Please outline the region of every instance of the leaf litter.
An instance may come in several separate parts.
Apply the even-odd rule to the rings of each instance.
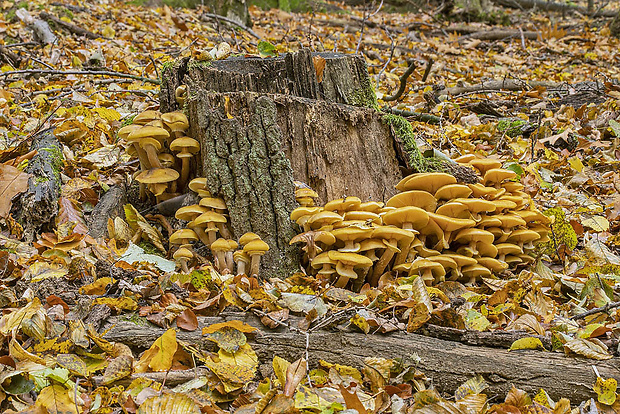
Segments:
[[[259,359],[247,338],[257,329],[235,319],[203,327],[202,336],[217,347],[212,353],[195,347],[180,338],[180,333],[199,330],[197,315],[216,315],[227,308],[256,311],[265,326],[276,330],[284,325],[305,332],[342,326],[375,335],[395,330],[416,332],[428,323],[440,321],[447,327],[485,332],[518,330],[528,334],[511,345],[510,350],[538,349],[603,360],[617,355],[620,317],[616,290],[620,280],[618,171],[620,128],[619,44],[604,25],[585,17],[535,13],[528,15],[506,9],[500,11],[514,26],[523,25],[519,36],[485,41],[429,13],[403,14],[342,6],[337,18],[319,9],[307,14],[250,7],[258,42],[248,33],[202,20],[205,9],[139,6],[130,2],[50,3],[1,3],[0,157],[2,290],[0,401],[3,412],[120,412],[140,413],[341,411],[374,412],[548,412],[571,413],[569,400],[552,401],[543,389],[535,397],[513,387],[504,398],[487,399],[485,379],[473,376],[451,396],[439,395],[414,359],[366,358],[363,367],[348,367],[327,360],[312,368],[304,357],[292,362],[275,355],[271,378],[258,371]],[[201,56],[224,41],[234,54],[270,56],[303,48],[364,54],[380,100],[395,93],[411,58],[418,63],[401,98],[391,108],[408,116],[420,146],[438,151],[449,159],[473,153],[496,158],[517,174],[526,191],[553,221],[551,240],[539,250],[536,263],[504,279],[486,279],[473,287],[454,282],[427,288],[418,277],[407,289],[390,284],[353,293],[339,288],[324,289],[312,278],[300,273],[284,281],[222,275],[206,259],[186,275],[171,269],[165,225],[131,205],[124,206],[127,219],[108,223],[109,239],[90,238],[85,220],[104,192],[114,185],[124,184],[137,166],[118,146],[116,132],[138,113],[156,107],[162,68],[182,56]],[[63,143],[62,188],[57,222],[33,243],[22,240],[23,228],[10,214],[12,200],[28,189],[28,144],[34,134],[49,124]],[[105,316],[113,313],[139,324],[155,324],[167,330],[142,350],[107,341],[96,317],[86,323],[95,308]],[[36,44],[28,26],[43,10],[88,32],[84,37],[52,24],[55,45]],[[616,380],[597,376],[592,399],[579,407],[593,412],[618,412]],[[306,317],[300,327],[292,327],[289,312]],[[494,79],[520,87],[484,88]],[[470,32],[490,31],[491,25],[471,23]],[[455,300],[465,303],[457,312],[445,312]],[[421,113],[433,115],[434,124],[418,120]],[[536,38],[525,37],[524,28],[537,32]],[[18,70],[33,70],[33,76],[22,76]],[[172,376],[192,372],[175,382]]]

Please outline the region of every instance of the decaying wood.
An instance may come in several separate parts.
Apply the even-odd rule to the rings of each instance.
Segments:
[[[567,3],[556,2],[544,0],[492,0],[496,5],[521,9],[529,9],[534,8],[547,11],[570,12],[576,12],[587,15],[591,15],[594,17],[613,17],[619,12],[612,10],[599,10],[594,13],[590,13],[586,7],[577,6]]]
[[[96,39],[102,37],[102,36],[63,20],[51,14],[44,11],[39,14],[40,18],[46,21],[50,21],[74,34],[80,36],[84,36],[90,39]]]
[[[48,45],[49,44],[55,44],[58,40],[56,36],[52,31],[46,21],[41,19],[34,19],[30,26],[35,36],[35,39],[41,43]]]
[[[537,81],[529,81],[509,79],[502,80],[494,80],[483,82],[473,85],[451,87],[443,89],[438,92],[441,95],[456,95],[480,91],[496,91],[500,90],[515,91],[527,90],[541,86],[547,88],[559,87],[559,84],[553,82]]]
[[[276,58],[230,58],[223,60],[202,63],[185,60],[178,62],[175,66],[164,71],[160,98],[162,111],[166,112],[178,109],[174,93],[177,87],[184,83],[191,86],[189,90],[205,90],[213,92],[255,92],[263,94],[278,94],[289,95],[352,105],[363,105],[364,96],[370,86],[366,64],[360,55],[345,55],[329,52],[312,54],[309,50],[305,49],[297,53],[286,54]],[[325,66],[319,80],[312,57],[319,57],[325,59]]]
[[[589,399],[595,396],[591,388],[597,378],[591,366],[596,366],[600,375],[605,378],[614,377],[617,373],[618,360],[598,361],[568,357],[561,353],[538,351],[510,351],[503,349],[473,346],[415,334],[399,333],[367,335],[353,332],[318,331],[310,334],[308,352],[311,367],[321,359],[330,362],[361,367],[365,357],[404,358],[416,355],[422,359],[417,367],[433,379],[433,383],[441,392],[452,394],[462,383],[476,374],[481,374],[491,386],[484,392],[488,395],[505,395],[513,385],[534,394],[542,387],[555,400],[565,396],[575,403]],[[282,327],[272,330],[265,328],[254,315],[242,313],[233,313],[218,317],[199,317],[199,327],[195,332],[177,331],[180,340],[212,350],[213,343],[202,338],[200,329],[211,324],[238,319],[259,329],[256,335],[249,337],[248,341],[259,357],[261,373],[269,373],[272,358],[276,355],[291,361],[306,355],[306,335]],[[120,342],[145,350],[166,331],[149,323],[139,324],[112,318],[104,329],[111,328],[104,336],[108,341]]]
[[[94,238],[105,237],[107,233],[107,223],[109,218],[113,219],[119,216],[123,217],[124,213],[123,207],[127,202],[126,190],[124,186],[114,186],[107,191],[101,198],[86,221],[88,222],[89,234]]]
[[[60,172],[63,163],[62,146],[54,135],[52,128],[40,132],[34,137],[30,149],[38,152],[29,162],[26,171],[32,175],[28,182],[28,190],[20,196],[13,205],[13,215],[23,227],[25,240],[30,241],[34,240],[35,235],[43,231],[51,231],[59,208],[58,201],[60,194],[61,183]]]
[[[133,374],[126,378],[114,382],[115,385],[120,385],[127,386],[134,380],[141,378],[167,384],[165,385],[171,387],[182,384],[199,377],[207,374],[208,370],[203,367],[197,367],[196,369],[186,370],[173,370],[165,372],[139,373]],[[91,379],[96,386],[104,386],[104,376],[96,376]]]
[[[503,29],[505,30],[497,30],[479,31],[474,33],[470,33],[466,35],[459,38],[459,42],[464,42],[471,39],[485,40],[487,41],[500,40],[514,38],[520,38],[522,37],[526,39],[535,40],[539,37],[539,33],[534,31],[526,31]]]

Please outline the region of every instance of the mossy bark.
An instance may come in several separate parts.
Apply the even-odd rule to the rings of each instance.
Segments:
[[[615,37],[620,38],[620,10],[617,15],[615,17],[611,22],[609,27],[611,35]]]
[[[271,248],[261,260],[261,275],[266,277],[287,276],[298,269],[298,259],[295,248],[288,243],[295,233],[289,214],[295,207],[293,173],[290,163],[281,148],[282,133],[277,123],[277,114],[275,103],[267,97],[261,96],[249,98],[240,93],[239,98],[244,100],[243,105],[237,105],[239,110],[233,117],[229,112],[228,99],[220,94],[215,95],[202,91],[191,97],[188,103],[188,110],[191,123],[191,136],[200,137],[202,148],[202,167],[211,193],[223,197],[228,209],[231,228],[236,239],[246,232],[256,232]]]
[[[36,150],[37,154],[29,162],[26,171],[32,175],[28,183],[28,190],[19,196],[12,208],[13,215],[24,228],[24,236],[27,241],[34,241],[35,235],[43,231],[50,231],[54,226],[54,221],[59,209],[58,200],[60,196],[61,184],[60,174],[64,161],[60,143],[53,133],[53,129],[48,129],[37,134],[33,139],[31,150]]]

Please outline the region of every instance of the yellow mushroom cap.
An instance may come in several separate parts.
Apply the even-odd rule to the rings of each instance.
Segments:
[[[142,141],[143,139],[150,138],[157,140],[161,143],[167,138],[169,137],[169,133],[165,129],[154,126],[145,125],[129,134],[126,139],[131,142],[138,141]]]
[[[188,249],[184,247],[177,249],[173,255],[174,260],[185,259],[190,259],[193,257],[193,253]]]
[[[192,138],[188,137],[179,137],[174,140],[170,145],[170,150],[174,152],[178,152],[177,157],[181,158],[186,157],[190,157],[194,154],[200,151],[200,143],[196,140]]]
[[[198,237],[194,231],[190,229],[181,229],[174,232],[170,237],[170,244],[185,244],[189,241],[197,241]]]
[[[434,197],[438,200],[449,200],[457,198],[467,198],[472,194],[472,190],[466,185],[460,184],[450,184],[443,186],[437,190]]]
[[[254,255],[258,255],[263,256],[269,249],[268,244],[262,240],[256,239],[251,241],[244,246],[243,251],[250,256]]]
[[[197,192],[200,190],[206,190],[207,183],[207,179],[203,177],[198,177],[190,181],[189,186],[190,190]]]
[[[127,138],[132,132],[136,131],[141,128],[141,126],[136,124],[131,124],[123,127],[118,130],[117,134],[120,139],[127,139]]]
[[[396,194],[387,201],[386,206],[398,208],[401,207],[412,206],[417,207],[429,212],[434,212],[437,204],[437,199],[430,192],[419,190],[411,190]]]
[[[490,169],[484,174],[484,178],[483,182],[486,186],[487,184],[496,185],[502,183],[502,181],[509,179],[513,179],[517,177],[517,175],[514,171],[498,168]]]
[[[189,121],[185,114],[176,110],[175,112],[164,113],[161,117],[161,119],[166,126],[173,132],[181,132],[187,130],[189,127]]]
[[[472,241],[482,242],[485,243],[492,244],[494,240],[493,234],[485,230],[478,229],[474,228],[467,228],[458,232],[458,234],[454,237],[454,241],[466,243]]]
[[[465,266],[460,270],[464,276],[472,278],[477,277],[491,276],[492,272],[488,268],[478,264],[471,265]]]
[[[142,183],[146,184],[167,183],[175,180],[179,178],[179,174],[176,170],[168,168],[156,168],[152,169],[146,170],[136,176],[136,180]]]
[[[260,235],[259,237],[256,233],[250,232],[248,232],[244,234],[239,238],[239,244],[243,246],[247,245],[250,242],[254,240],[260,239]]]
[[[207,223],[227,223],[226,217],[219,213],[211,211],[206,211],[199,216],[195,218],[191,224],[193,226],[200,226]]]
[[[409,223],[416,230],[426,226],[429,220],[428,213],[423,209],[416,207],[401,207],[384,214],[383,217],[384,224],[389,225],[403,225]]]
[[[472,159],[467,163],[472,166],[478,170],[484,176],[487,171],[491,169],[499,169],[502,165],[501,161],[493,159],[487,158],[483,158],[479,159]]]
[[[207,209],[198,205],[191,205],[189,206],[185,206],[178,209],[175,214],[175,218],[186,221],[191,221],[203,213],[207,211]]]
[[[400,191],[419,190],[426,191],[434,195],[438,189],[449,184],[456,184],[456,178],[450,174],[442,173],[416,173],[404,178],[396,185],[396,189]]]
[[[133,123],[135,124],[144,125],[155,120],[159,120],[161,117],[161,113],[158,111],[152,110],[148,110],[138,114],[135,118],[134,116]]]
[[[361,200],[357,197],[348,197],[344,198],[333,200],[326,203],[323,210],[330,211],[345,211],[354,210],[358,209],[361,204]]]
[[[446,203],[437,208],[436,213],[447,217],[451,217],[463,219],[468,219],[472,217],[469,210],[467,206],[459,202],[453,201]]]
[[[226,204],[223,199],[219,198],[211,197],[205,197],[200,200],[199,204],[204,207],[209,208],[220,210],[226,210],[227,208]]]
[[[214,252],[225,252],[230,250],[228,240],[227,240],[223,238],[219,238],[212,243],[211,242],[210,249]]]

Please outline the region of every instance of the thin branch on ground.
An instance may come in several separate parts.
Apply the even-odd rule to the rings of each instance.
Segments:
[[[586,318],[588,316],[593,315],[599,313],[607,313],[609,310],[614,309],[620,307],[620,301],[616,301],[618,302],[611,302],[606,305],[602,307],[594,308],[585,312],[575,315],[570,318],[572,320],[577,320]]]
[[[381,100],[386,101],[394,101],[399,99],[403,94],[405,92],[407,80],[414,71],[416,67],[415,61],[412,61],[408,68],[405,72],[400,78],[400,84],[399,88],[395,94],[390,96],[385,97]]]
[[[359,40],[356,49],[355,53],[358,54],[363,40],[364,31],[366,24],[367,20],[371,17],[375,15],[380,11],[383,6],[383,0],[381,0],[381,1],[376,11],[372,13],[367,15],[365,11],[364,14],[361,24],[363,25],[361,27]]]
[[[220,20],[227,23],[234,25],[240,28],[245,31],[252,36],[258,39],[262,39],[263,38],[251,29],[241,23],[223,16],[215,14],[209,13],[203,13],[201,17],[203,21],[207,19],[219,21]]]
[[[429,57],[423,76],[421,80],[422,83],[426,82],[427,79],[430,74],[434,62],[433,58]]]
[[[23,70],[17,70],[0,73],[0,77],[8,77],[14,75],[33,75],[37,74],[42,75],[79,75],[102,76],[113,76],[143,81],[159,85],[161,83],[158,79],[154,79],[135,75],[111,71],[98,71],[76,70],[69,70],[65,71],[59,70],[50,70],[28,69]]]

